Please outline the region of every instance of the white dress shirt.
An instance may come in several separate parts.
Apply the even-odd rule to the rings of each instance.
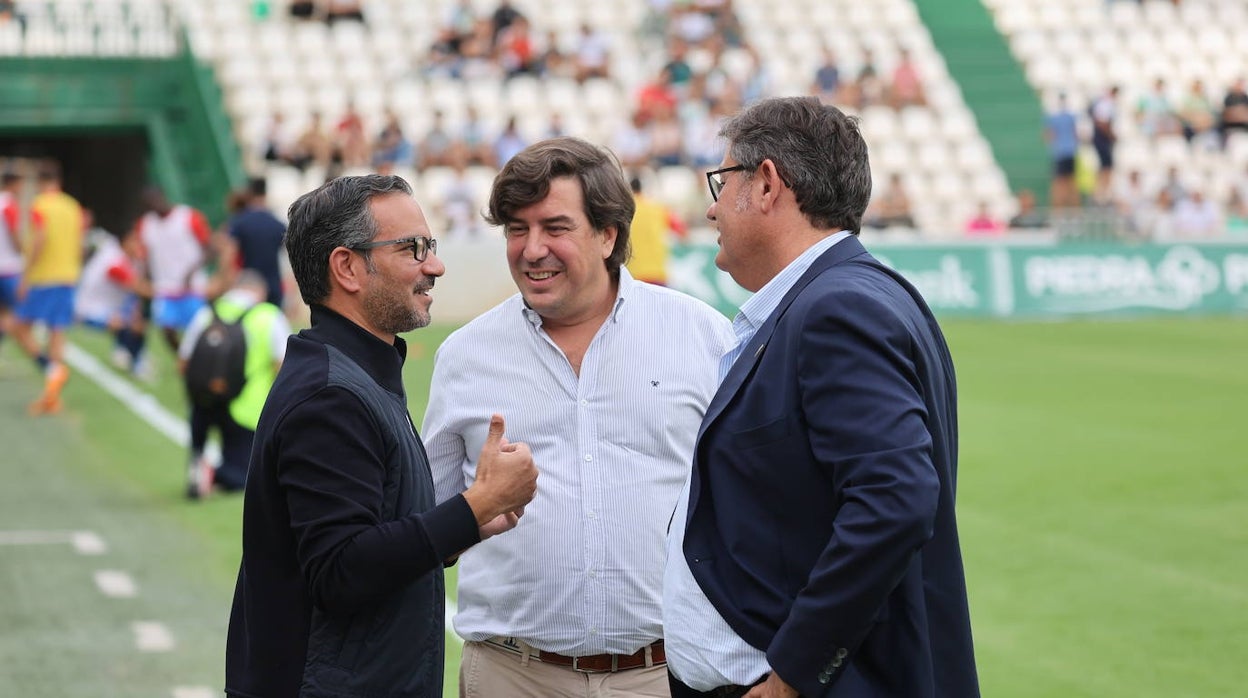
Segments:
[[[576,656],[632,653],[663,636],[661,603],[666,531],[682,485],[688,478],[696,432],[717,384],[717,361],[733,340],[730,322],[710,306],[683,293],[633,280],[622,268],[617,303],[585,352],[579,378],[562,352],[542,329],[541,318],[516,295],[451,334],[437,352],[423,434],[440,502],[464,490],[473,480],[492,412],[504,415],[507,440],[528,443],[539,471],[537,495],[515,529],[471,547],[459,560],[458,609],[452,625],[462,638],[479,641],[495,636],[514,637],[542,650]]]
[[[665,649],[669,671],[684,684],[696,690],[707,691],[726,685],[751,685],[770,670],[764,651],[750,645],[736,634],[711,603],[693,577],[683,550],[689,493],[688,478],[679,498],[668,537],[668,565],[665,573],[663,595],[665,632]],[[829,236],[810,247],[742,305],[733,325],[737,339],[735,347],[721,358],[718,381],[722,381],[739,355],[796,282],[817,258],[851,233],[843,231]]]

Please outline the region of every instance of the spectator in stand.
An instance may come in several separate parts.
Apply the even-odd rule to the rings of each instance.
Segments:
[[[336,126],[334,137],[334,148],[338,153],[344,166],[351,168],[357,168],[366,166],[370,163],[371,155],[363,118],[358,111],[353,101],[349,101],[343,114]]]
[[[1076,115],[1069,107],[1066,93],[1061,93],[1058,99],[1058,108],[1046,117],[1045,126],[1045,139],[1048,144],[1052,165],[1052,180],[1050,194],[1051,204],[1054,208],[1077,207],[1081,201],[1075,182],[1075,169],[1079,143]]]
[[[547,125],[543,132],[542,139],[548,139],[562,137],[567,135],[562,116],[560,112],[552,112],[549,116],[549,120]]]
[[[1178,167],[1174,166],[1167,167],[1166,179],[1162,185],[1162,189],[1166,191],[1171,201],[1176,203],[1182,200],[1188,196],[1188,191],[1183,181],[1183,178]]]
[[[687,226],[674,212],[662,203],[643,195],[641,179],[635,176],[629,181],[636,207],[631,224],[631,240],[632,254],[626,266],[636,280],[663,286],[667,285],[668,260],[670,252],[670,240],[672,236],[683,239],[687,234]]]
[[[1152,204],[1142,212],[1139,218],[1138,235],[1148,239],[1166,239],[1171,236],[1174,228],[1174,203],[1167,189],[1163,188],[1156,193]]]
[[[524,17],[520,15],[499,35],[497,51],[498,60],[506,78],[510,78],[520,75],[532,75],[538,73],[537,57],[532,39],[530,22]]]
[[[391,171],[396,167],[408,168],[413,165],[415,157],[414,149],[411,143],[405,136],[398,115],[388,107],[385,112],[385,123],[377,138],[373,147],[373,167],[379,171],[383,169]]]
[[[1248,201],[1239,190],[1233,188],[1228,199],[1226,221],[1226,232],[1229,237],[1242,238],[1248,237]]]
[[[558,32],[549,29],[546,34],[537,62],[540,75],[544,77],[573,77],[575,73],[574,61],[561,49]]]
[[[994,237],[1002,235],[1006,229],[1006,225],[992,214],[986,202],[979,202],[976,214],[969,219],[964,228],[967,235],[974,237]]]
[[[317,13],[316,0],[290,0],[288,10],[291,17],[300,20],[305,20],[312,19]]]
[[[469,166],[484,166],[495,167],[493,142],[488,133],[486,125],[481,119],[476,108],[470,105],[466,109],[464,117],[454,147],[463,153]]]
[[[1095,197],[1099,203],[1105,203],[1109,198],[1114,165],[1114,151],[1117,139],[1115,124],[1117,116],[1117,101],[1120,90],[1115,84],[1095,100],[1090,107],[1090,115],[1092,119],[1092,132],[1091,141],[1097,155],[1099,165]]]
[[[444,124],[444,114],[440,110],[433,113],[433,122],[419,146],[419,166],[422,171],[432,167],[445,167],[451,165],[457,145]]]
[[[924,91],[917,67],[914,63],[908,50],[904,48],[900,50],[898,63],[894,69],[889,92],[889,99],[891,106],[895,109],[901,109],[911,106],[922,106],[926,103]]]
[[[1246,89],[1244,78],[1238,78],[1233,84],[1224,97],[1220,120],[1220,127],[1224,145],[1229,138],[1232,131],[1248,132],[1248,93]]]
[[[515,155],[525,149],[528,145],[527,141],[519,131],[516,116],[510,116],[505,127],[495,140],[493,146],[494,152],[492,161],[500,167],[504,165]]]
[[[482,235],[485,231],[479,212],[479,202],[476,197],[474,188],[467,174],[466,165],[462,157],[457,157],[451,165],[452,175],[447,181],[441,193],[441,197],[438,207],[444,219],[448,238],[475,238]]]
[[[1147,212],[1153,204],[1155,199],[1155,194],[1146,188],[1142,179],[1141,172],[1136,168],[1128,172],[1127,177],[1116,186],[1114,197],[1114,206],[1118,213],[1127,220],[1129,228],[1134,232],[1138,233],[1142,231]]]
[[[669,44],[668,53],[668,59],[662,68],[666,72],[667,84],[674,93],[682,97],[686,96],[688,86],[693,77],[694,72],[687,59],[688,47],[686,43],[678,38],[673,38]]]
[[[1163,79],[1158,78],[1154,82],[1152,89],[1149,93],[1141,96],[1137,104],[1135,117],[1143,134],[1150,139],[1161,136],[1180,134],[1181,128],[1174,110],[1166,93],[1166,85]]]
[[[1223,229],[1222,214],[1216,202],[1206,199],[1202,191],[1194,190],[1175,204],[1173,216],[1174,235],[1181,238],[1204,239],[1214,237],[1220,234]]]
[[[234,264],[241,269],[250,269],[259,274],[266,284],[265,300],[279,308],[284,308],[284,297],[282,285],[281,262],[283,255],[283,238],[287,227],[269,210],[267,203],[267,183],[263,177],[254,177],[249,181],[244,208],[231,219],[228,233],[234,242],[236,257]]]
[[[637,93],[637,111],[646,123],[650,121],[661,109],[675,109],[680,101],[671,84],[671,77],[669,69],[665,67],[660,69],[655,79],[644,84]]]
[[[442,34],[446,39],[448,48],[458,56],[462,43],[471,39],[478,18],[471,0],[458,0],[447,10],[441,30]]]
[[[309,165],[315,165],[321,168],[328,168],[332,157],[333,149],[333,143],[325,132],[321,114],[317,111],[312,111],[309,122],[303,131],[295,141],[287,161],[302,172],[306,170]]]
[[[294,144],[284,114],[280,110],[276,110],[270,115],[261,146],[261,155],[266,162],[292,164],[290,160]]]
[[[616,130],[612,142],[612,149],[620,160],[622,167],[629,171],[649,166],[651,151],[651,137],[646,115],[642,110],[638,109],[633,113],[629,123]]]
[[[650,124],[651,166],[658,167],[678,166],[684,164],[683,136],[681,125],[672,109],[667,107],[657,109]]]
[[[360,0],[325,0],[326,4],[326,22],[331,25],[339,21],[349,21],[364,22],[365,18]]]
[[[819,98],[822,103],[832,105],[840,101],[841,79],[841,73],[835,53],[830,46],[825,45],[822,49],[822,57],[821,62],[815,72],[809,91],[811,95]]]
[[[1180,102],[1177,115],[1185,138],[1194,145],[1216,145],[1215,135],[1217,122],[1213,105],[1208,97],[1202,80],[1198,78],[1192,81],[1189,90]]]
[[[515,21],[523,16],[521,12],[513,6],[510,0],[501,0],[499,4],[491,15],[490,22],[492,45],[497,46],[499,37],[503,31],[509,28]]]
[[[73,319],[74,288],[79,280],[82,266],[84,220],[80,204],[63,190],[60,163],[49,161],[40,165],[38,173],[39,193],[31,203],[31,225],[25,248],[24,271],[17,290],[15,339],[27,355],[37,364],[44,375],[44,389],[39,398],[29,406],[30,413],[36,415],[54,413],[61,409],[60,394],[71,373],[64,361],[65,331]],[[46,328],[46,342],[42,348],[33,333],[36,323]]]
[[[900,174],[894,173],[890,175],[888,184],[880,197],[872,201],[864,218],[864,225],[874,228],[886,228],[895,227],[914,228],[915,224],[911,210],[911,206],[904,182]]]
[[[1017,229],[1030,229],[1047,228],[1049,224],[1048,216],[1037,207],[1035,194],[1030,189],[1023,189],[1019,191],[1017,199],[1019,208],[1018,212],[1010,219],[1007,227]]]
[[[884,88],[875,65],[873,52],[869,49],[864,49],[862,59],[852,90],[846,97],[851,106],[857,109],[862,109],[882,102]]]
[[[605,79],[610,77],[609,62],[610,44],[606,34],[592,27],[587,22],[581,22],[575,53],[576,78],[579,83],[592,78],[601,78]]]
[[[181,343],[181,334],[205,302],[207,276],[204,268],[210,260],[209,247],[212,231],[202,213],[186,205],[171,203],[160,186],[149,186],[143,191],[142,200],[146,213],[138,221],[136,230],[151,277],[153,297],[153,319],[171,349],[176,353]]]
[[[675,3],[670,7],[669,22],[671,33],[682,41],[691,46],[701,47],[705,42],[715,35],[716,30],[714,18],[697,7],[686,3]]]

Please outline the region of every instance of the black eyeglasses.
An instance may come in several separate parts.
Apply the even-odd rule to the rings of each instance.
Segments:
[[[411,249],[415,262],[421,262],[425,261],[429,253],[437,254],[437,240],[423,235],[403,238],[363,243],[352,247],[355,250],[369,250],[384,246],[397,245],[412,245]]]
[[[734,166],[718,169],[706,173],[706,178],[710,192],[714,201],[718,201],[718,197],[725,184],[722,175],[731,172],[753,169],[745,165],[738,164]]]

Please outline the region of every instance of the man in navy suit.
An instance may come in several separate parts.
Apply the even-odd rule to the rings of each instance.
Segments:
[[[714,201],[706,214],[720,232],[717,265],[753,294],[733,323],[740,343],[720,362],[721,384],[701,424],[689,486],[672,519],[664,594],[664,621],[672,696],[974,698],[979,695],[963,569],[954,514],[957,455],[956,389],[952,361],[940,328],[917,290],[866,252],[856,237],[872,189],[867,150],[855,120],[813,98],[783,98],[760,101],[726,122],[720,134],[729,143],[722,167],[707,176]]]

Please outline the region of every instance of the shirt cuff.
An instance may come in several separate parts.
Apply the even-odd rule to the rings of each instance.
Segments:
[[[422,519],[430,540],[439,559],[446,560],[477,543],[480,542],[480,530],[473,511],[462,494],[458,494],[422,514]]]

